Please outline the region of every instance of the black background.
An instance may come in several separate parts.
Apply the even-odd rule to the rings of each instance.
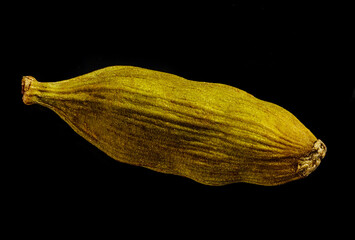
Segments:
[[[200,231],[212,230],[217,223],[231,230],[244,225],[249,226],[259,222],[262,226],[283,227],[298,232],[295,222],[301,221],[303,225],[328,224],[347,212],[352,196],[352,180],[351,165],[355,158],[351,152],[354,147],[353,133],[354,77],[346,74],[354,63],[347,59],[351,53],[348,24],[350,17],[347,6],[303,3],[298,2],[277,4],[245,1],[230,1],[217,4],[144,4],[140,2],[74,5],[61,2],[48,5],[30,3],[15,7],[10,19],[13,25],[6,25],[5,68],[10,71],[11,94],[10,101],[14,105],[8,115],[10,136],[5,148],[12,153],[4,156],[3,188],[10,207],[11,222],[30,222],[35,217],[40,218],[34,224],[56,232],[110,218],[124,221],[128,226],[140,223],[143,228],[149,223],[156,224],[156,232],[169,225],[176,235],[183,229],[192,229],[202,221],[205,225]],[[20,81],[23,75],[30,75],[41,81],[59,81],[80,75],[110,65],[132,65],[175,74],[191,80],[223,83],[238,87],[261,99],[275,103],[290,111],[328,146],[328,152],[318,169],[307,178],[276,187],[265,187],[242,183],[218,187],[205,186],[183,177],[168,175],[114,161],[79,136],[53,112],[40,106],[26,106],[21,102]],[[181,219],[177,230],[170,226],[172,219]],[[53,224],[63,218],[64,225]],[[36,231],[29,227],[26,231]]]

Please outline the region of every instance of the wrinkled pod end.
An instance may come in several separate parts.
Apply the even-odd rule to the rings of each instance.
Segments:
[[[301,158],[297,169],[298,174],[302,177],[306,177],[316,169],[320,164],[322,159],[325,157],[327,149],[325,144],[319,139],[314,143],[314,144],[312,149],[308,155],[304,157]]]
[[[33,87],[33,84],[37,82],[37,81],[34,77],[30,76],[23,76],[21,84],[21,92],[23,95],[22,99],[25,105],[31,105],[35,103],[34,99],[33,98],[33,94],[31,94],[31,87]]]

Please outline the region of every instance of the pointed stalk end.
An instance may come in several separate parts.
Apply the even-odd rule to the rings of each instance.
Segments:
[[[22,99],[23,99],[24,104],[29,105],[34,104],[34,102],[31,97],[31,87],[33,84],[34,83],[38,81],[33,77],[31,76],[23,76],[21,84],[21,92],[23,95]]]

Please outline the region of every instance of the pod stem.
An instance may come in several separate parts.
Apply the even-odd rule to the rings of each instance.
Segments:
[[[23,95],[22,99],[25,104],[28,105],[34,104],[34,102],[31,97],[31,95],[32,95],[30,90],[33,85],[33,83],[36,83],[37,81],[34,77],[30,76],[23,76],[21,84],[21,92]]]

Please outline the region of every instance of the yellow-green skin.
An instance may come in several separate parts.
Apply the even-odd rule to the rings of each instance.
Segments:
[[[24,77],[22,84],[24,104],[40,104],[53,110],[80,135],[111,157],[121,162],[142,166],[160,172],[184,176],[207,185],[223,185],[238,182],[245,182],[263,185],[277,185],[307,176],[318,166],[326,151],[325,145],[319,140],[291,113],[279,106],[256,98],[242,90],[227,85],[192,81],[170,74],[131,66],[112,66],[68,80],[42,83],[29,76]]]

